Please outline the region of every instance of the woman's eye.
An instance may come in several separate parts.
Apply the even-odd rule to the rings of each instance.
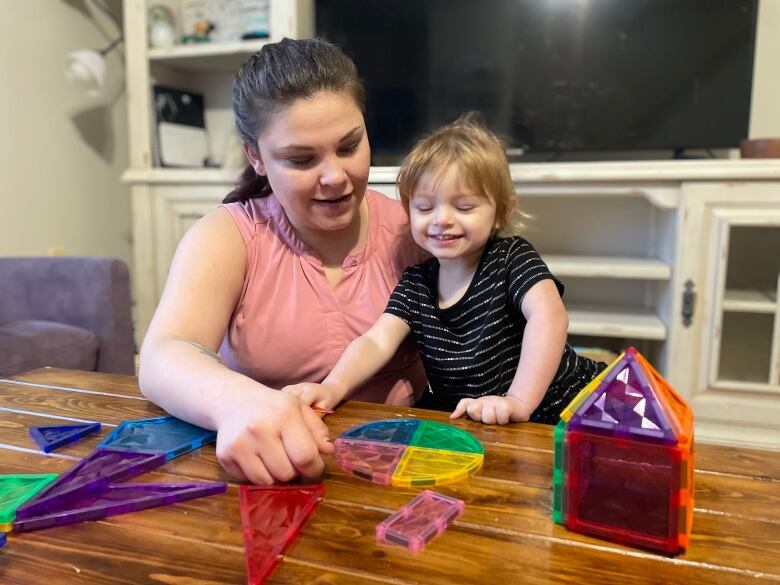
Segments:
[[[344,146],[341,148],[341,152],[346,153],[351,153],[355,152],[358,148],[360,144],[360,141]]]
[[[305,157],[303,158],[289,158],[288,161],[289,162],[294,165],[299,166],[303,166],[307,165],[311,163],[313,159],[310,157]]]

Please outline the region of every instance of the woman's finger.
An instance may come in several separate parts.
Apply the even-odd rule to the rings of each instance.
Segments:
[[[249,457],[246,464],[250,465],[253,472],[260,472],[260,464],[274,482],[286,482],[290,481],[296,477],[297,473],[296,469],[290,459],[286,448],[281,437],[276,435],[266,436],[255,442],[255,448],[254,459],[256,459],[258,464]],[[248,470],[244,467],[244,472],[249,476]]]
[[[275,483],[274,479],[267,469],[263,461],[256,454],[247,454],[238,461],[241,468],[242,473],[250,483],[257,485],[270,485]]]
[[[287,424],[282,432],[282,441],[288,459],[298,472],[305,477],[318,477],[324,469],[324,463],[319,452],[320,442],[326,450],[327,428],[311,409],[307,407],[301,409],[301,417],[293,424]]]
[[[303,408],[301,413],[303,420],[317,447],[319,453],[325,454],[329,454],[333,452],[334,448],[330,438],[329,430],[318,414],[313,410],[309,408]]]

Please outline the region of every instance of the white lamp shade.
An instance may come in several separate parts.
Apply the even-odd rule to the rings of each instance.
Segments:
[[[66,58],[65,76],[68,80],[77,84],[86,90],[87,95],[91,97],[99,97],[104,87],[106,75],[106,61],[104,55],[98,51],[93,49],[81,49],[68,54]]]

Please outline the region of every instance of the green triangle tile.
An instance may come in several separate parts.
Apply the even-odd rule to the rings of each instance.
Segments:
[[[410,445],[419,447],[467,453],[484,454],[484,450],[480,442],[471,434],[453,426],[421,419],[420,424],[412,438]]]
[[[35,495],[57,478],[57,474],[31,474],[27,475],[0,475],[0,524],[8,524],[14,521],[16,510],[19,506]]]
[[[556,426],[554,432],[554,457],[553,480],[553,509],[552,513],[553,521],[560,524],[564,523],[563,513],[564,501],[564,491],[566,487],[564,484],[565,438],[567,420],[561,419]]]

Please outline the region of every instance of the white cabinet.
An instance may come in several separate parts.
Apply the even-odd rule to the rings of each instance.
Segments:
[[[682,384],[678,387],[693,406],[697,419],[696,433],[699,439],[718,442],[752,444],[780,448],[780,304],[777,299],[780,286],[780,182],[729,182],[686,185],[683,191],[684,242],[680,262],[681,278],[692,283],[695,296],[691,325],[680,329],[679,336],[681,351],[674,356],[671,366]]]
[[[175,45],[169,49],[148,48],[148,13],[150,5],[166,4],[180,23],[184,0],[125,0],[123,4],[128,106],[128,123],[130,166],[122,179],[130,185],[133,220],[133,274],[136,336],[138,343],[142,340],[162,291],[175,247],[184,232],[196,219],[214,208],[229,190],[238,171],[221,168],[197,168],[183,169],[156,167],[154,152],[155,123],[151,87],[158,84],[201,94],[204,98],[204,115],[210,158],[217,165],[225,164],[230,149],[238,146],[234,130],[231,99],[233,76],[242,63],[267,42],[280,40],[284,37],[299,38],[311,36],[313,29],[313,0],[269,0],[270,38],[266,40],[241,40]]]
[[[698,441],[780,448],[780,214],[780,161],[718,161],[552,164],[512,165],[521,209],[528,214],[522,234],[535,245],[552,270],[567,286],[564,299],[570,318],[570,338],[576,345],[604,347],[616,352],[632,344],[644,353],[694,409]],[[393,194],[396,169],[376,169],[372,174],[372,186]]]

